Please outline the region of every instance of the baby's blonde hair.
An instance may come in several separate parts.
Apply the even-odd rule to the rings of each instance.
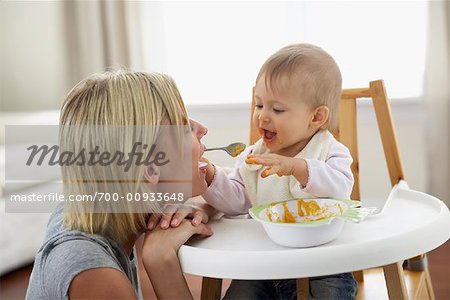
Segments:
[[[340,98],[342,87],[342,77],[338,66],[335,61],[329,54],[319,47],[309,44],[301,43],[303,44],[295,44],[284,47],[268,58],[261,68],[257,77],[256,82],[265,75],[265,84],[270,89],[276,89],[281,79],[287,78],[289,87],[302,92],[300,98],[313,109],[324,104],[329,110],[329,119],[327,123],[327,128],[331,130],[336,129],[338,122],[338,114]]]
[[[160,129],[161,122],[171,125],[179,125],[180,132],[189,119],[175,82],[167,74],[136,72],[124,70],[117,70],[92,75],[79,83],[70,91],[62,107],[60,119],[60,126],[71,130],[60,130],[60,151],[99,144],[107,149],[119,149],[123,153],[130,153],[134,140],[144,139],[150,143],[154,142]],[[140,234],[146,227],[146,219],[149,211],[160,211],[159,204],[153,202],[145,203],[147,211],[136,211],[135,203],[119,199],[117,202],[85,202],[81,203],[67,202],[64,217],[64,223],[70,229],[111,237],[124,244],[131,236]],[[65,195],[92,195],[99,191],[111,194],[117,192],[123,195],[142,192],[145,165],[134,164],[127,173],[122,168],[112,163],[109,167],[84,168],[73,165],[69,167],[62,167],[63,186]],[[131,133],[122,131],[119,135],[108,134],[109,131],[98,131],[100,127],[109,127],[132,128]]]

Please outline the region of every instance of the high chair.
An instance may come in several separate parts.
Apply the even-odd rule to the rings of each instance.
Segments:
[[[351,198],[360,201],[359,168],[357,145],[356,101],[360,98],[372,98],[392,186],[392,190],[380,213],[359,224],[349,224],[335,241],[321,246],[309,248],[288,248],[275,245],[267,236],[258,223],[248,219],[223,219],[210,223],[215,234],[207,239],[193,239],[181,247],[178,253],[183,271],[190,274],[203,276],[201,299],[221,299],[222,278],[254,280],[265,279],[297,278],[297,299],[309,299],[309,284],[308,277],[339,273],[383,266],[380,268],[354,272],[360,288],[357,299],[386,299],[386,294],[367,294],[363,274],[383,273],[386,285],[381,290],[386,288],[389,299],[435,299],[424,255],[416,256],[438,247],[450,238],[450,213],[446,205],[435,197],[409,189],[405,181],[390,109],[382,80],[370,82],[369,88],[347,89],[343,90],[341,98],[339,128],[334,134],[336,138],[348,147],[353,158],[352,170],[355,180]],[[254,143],[260,136],[251,122],[250,143]],[[407,271],[402,268],[403,260],[409,258],[408,265],[415,266],[417,271]],[[391,249],[391,244],[397,244],[396,249]],[[398,211],[405,212],[399,216]],[[252,115],[254,107],[252,102]]]
[[[360,193],[359,166],[357,136],[357,99],[366,98],[371,98],[375,112],[378,126],[386,159],[391,185],[394,186],[401,180],[405,179],[403,167],[400,156],[390,108],[384,84],[382,80],[379,80],[370,82],[370,88],[343,89],[341,97],[339,116],[339,125],[337,131],[333,132],[334,137],[345,145],[349,149],[353,159],[351,168],[354,176],[354,184],[351,196],[352,200],[361,200]],[[431,283],[429,272],[425,263],[425,255],[411,259],[412,264],[420,266],[423,265],[422,270],[412,271],[407,271],[407,275],[413,278],[407,280],[416,283],[417,286],[411,286],[411,290],[408,294],[414,299],[434,299],[434,295]],[[408,296],[405,285],[404,271],[402,267],[403,261],[382,268],[377,271],[383,271],[390,299],[406,299]],[[298,296],[302,297],[307,294],[307,290],[309,286],[308,279],[297,279],[298,291]],[[250,144],[254,144],[260,137],[260,136],[252,121],[251,123]],[[359,283],[363,282],[363,271],[356,271],[354,274],[355,278]],[[254,104],[252,99],[252,114],[253,116]]]

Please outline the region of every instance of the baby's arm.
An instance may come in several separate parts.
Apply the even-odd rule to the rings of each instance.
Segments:
[[[343,145],[336,141],[330,146],[329,154],[325,161],[321,161],[312,159],[306,159],[308,171],[308,181],[302,190],[310,194],[319,197],[349,198],[353,187],[354,179],[351,170],[352,159],[348,149]]]
[[[243,180],[239,172],[239,168],[247,154],[251,151],[251,147],[248,147],[237,159],[236,167],[229,173],[223,168],[214,166],[208,161],[206,180],[208,184],[208,188],[202,196],[207,202],[207,203],[226,215],[236,215],[247,214],[251,204],[246,194]]]
[[[241,176],[240,176],[238,167],[229,174],[227,174],[225,170],[217,166],[214,167],[215,171],[214,177],[210,185],[206,191],[202,196],[207,202],[207,203],[226,215],[236,215],[247,214],[251,204],[245,192],[245,187]]]
[[[260,164],[268,167],[260,174],[264,178],[276,174],[280,176],[290,175],[294,176],[299,183],[299,188],[305,192],[316,197],[324,197],[349,198],[350,196],[354,181],[351,169],[352,159],[348,149],[343,145],[335,140],[330,146],[328,156],[325,161],[321,161],[314,159],[293,158],[275,154],[269,154],[249,155],[247,158],[247,163]]]

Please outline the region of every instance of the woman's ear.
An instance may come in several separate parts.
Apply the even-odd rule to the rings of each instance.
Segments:
[[[313,111],[313,113],[312,118],[310,124],[310,126],[316,129],[321,128],[328,122],[329,116],[329,109],[327,106],[323,105],[318,107]]]
[[[159,167],[154,165],[155,164],[151,164],[151,165],[145,168],[144,175],[144,181],[152,184],[157,184],[159,181],[160,176],[160,172]]]

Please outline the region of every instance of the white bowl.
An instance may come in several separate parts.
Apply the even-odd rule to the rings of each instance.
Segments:
[[[290,247],[312,247],[327,243],[335,239],[343,229],[344,224],[344,220],[340,218],[347,210],[359,205],[359,201],[317,198],[318,199],[295,199],[277,202],[251,208],[249,212],[252,218],[261,223],[271,240],[280,245]]]

